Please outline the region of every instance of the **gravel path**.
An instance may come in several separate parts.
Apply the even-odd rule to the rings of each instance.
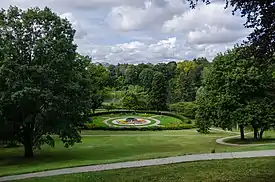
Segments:
[[[225,159],[242,158],[265,157],[271,156],[275,156],[275,150],[264,150],[262,151],[255,151],[239,152],[219,153],[215,153],[209,154],[211,153],[203,154],[189,155],[174,157],[163,158],[137,161],[108,164],[96,165],[80,167],[69,168],[40,172],[32,173],[17,175],[2,177],[0,177],[0,182],[7,181],[17,180],[36,177],[42,177],[59,175],[76,173],[89,172],[109,170],[127,168],[139,167],[159,165],[168,164],[188,162],[194,161],[209,160]]]

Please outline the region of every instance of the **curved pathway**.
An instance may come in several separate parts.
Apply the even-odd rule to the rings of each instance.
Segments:
[[[183,156],[171,157],[155,159],[135,161],[127,162],[115,163],[109,164],[95,165],[80,167],[66,168],[64,169],[52,170],[41,172],[32,173],[2,177],[0,177],[0,182],[7,181],[17,180],[36,177],[43,177],[60,175],[67,174],[87,172],[91,172],[109,170],[127,168],[141,167],[159,165],[170,164],[188,162],[194,161],[209,160],[226,159],[243,158],[264,157],[268,157],[272,156],[275,157],[275,150],[264,150],[262,151],[255,151],[239,152],[217,153],[198,154],[194,155],[187,155]]]
[[[270,143],[254,144],[237,144],[225,142],[225,140],[231,139],[234,138],[240,137],[240,136],[239,132],[226,131],[218,129],[212,128],[210,129],[216,131],[221,131],[226,132],[239,134],[237,135],[231,136],[217,139],[216,142],[216,143],[224,145],[233,146],[256,146],[271,145],[275,145],[275,143]],[[254,133],[252,132],[250,132],[248,133],[244,134],[247,135]]]

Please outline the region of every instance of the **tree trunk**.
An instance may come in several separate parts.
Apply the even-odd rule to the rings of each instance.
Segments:
[[[27,158],[32,158],[34,156],[33,151],[33,147],[31,143],[31,141],[26,140],[24,143],[24,147],[25,151],[24,156]]]
[[[265,127],[264,127],[262,128],[261,129],[259,135],[259,139],[262,139],[263,138],[263,134],[265,130]]]
[[[241,125],[239,126],[240,132],[241,140],[245,140],[244,129],[243,125]]]
[[[258,128],[257,127],[253,127],[254,131],[254,139],[258,139]]]

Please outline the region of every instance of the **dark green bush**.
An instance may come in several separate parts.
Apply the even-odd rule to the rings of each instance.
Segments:
[[[192,119],[195,119],[196,112],[198,107],[194,102],[178,102],[180,103],[170,104],[169,106],[169,110],[172,111],[173,111],[182,115],[188,117]]]
[[[84,128],[82,129],[87,130],[106,130],[119,131],[124,130],[141,131],[153,131],[170,130],[179,130],[190,129],[195,128],[195,125],[191,124],[172,124],[160,127],[161,126],[137,127],[115,127],[103,126],[99,126],[95,124],[90,123],[86,123]]]

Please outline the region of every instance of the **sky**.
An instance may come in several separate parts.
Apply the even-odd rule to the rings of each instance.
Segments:
[[[105,62],[110,64],[127,63],[133,64],[144,63],[154,63],[184,60],[190,60],[199,57],[205,57],[211,61],[217,54],[231,48],[237,43],[241,43],[252,30],[243,27],[245,19],[237,15],[233,16],[231,12],[232,8],[224,9],[225,5],[223,0],[215,0],[209,6],[202,3],[198,4],[197,9],[190,9],[187,0],[45,0],[41,1],[35,0],[1,0],[0,7],[6,9],[11,5],[15,5],[23,9],[36,6],[43,8],[46,6],[50,8],[60,16],[68,19],[76,30],[75,42],[78,46],[78,53],[92,57],[93,62]]]

